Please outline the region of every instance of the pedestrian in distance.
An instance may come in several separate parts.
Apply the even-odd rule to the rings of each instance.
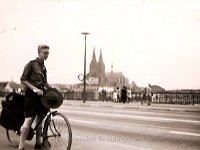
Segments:
[[[117,102],[121,102],[121,92],[119,88],[118,86],[116,92],[117,90]]]
[[[152,94],[153,96],[151,85],[149,83],[146,89],[146,94],[148,102],[148,104],[149,106],[152,100]]]
[[[103,102],[106,101],[106,93],[107,95],[106,90],[102,89],[101,93],[102,95],[102,100]]]
[[[123,103],[126,103],[127,101],[127,89],[124,85],[121,91],[121,98]]]
[[[113,93],[113,102],[116,103],[118,102],[117,97],[117,92],[116,89]]]
[[[142,106],[145,100],[146,102],[146,89],[147,91],[146,86],[142,92],[141,103]]]
[[[131,90],[127,90],[127,102],[128,104],[131,100],[132,96]]]
[[[41,99],[45,88],[50,88],[50,86],[47,81],[47,73],[45,65],[44,66],[44,61],[48,58],[49,52],[49,46],[47,45],[39,45],[38,48],[38,58],[35,59],[29,62],[25,67],[23,73],[21,77],[21,82],[25,87],[26,88],[25,95],[25,120],[20,130],[21,132],[20,137],[20,141],[18,149],[20,150],[24,150],[25,148],[25,141],[29,132],[31,126],[35,118],[36,118],[36,123],[38,123],[44,115],[48,112],[48,108],[47,108],[42,104]],[[42,135],[41,137],[42,129],[42,122],[37,129],[36,132],[36,142],[34,148],[35,149],[41,149],[42,147]]]

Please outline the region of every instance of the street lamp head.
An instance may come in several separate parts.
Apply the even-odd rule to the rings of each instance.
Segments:
[[[80,33],[84,35],[89,35],[91,33],[85,32]]]

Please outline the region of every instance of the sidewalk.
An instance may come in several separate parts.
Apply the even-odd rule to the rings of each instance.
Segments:
[[[132,102],[123,104],[123,103],[104,102],[98,101],[86,101],[84,104],[82,100],[64,100],[64,104],[69,105],[75,106],[88,107],[99,107],[116,108],[124,109],[147,110],[154,110],[167,111],[171,111],[188,112],[196,112],[200,113],[200,104],[190,105],[171,104],[162,104],[152,103],[149,107],[146,102],[142,105],[138,102]]]
[[[82,100],[64,100],[64,104],[67,105],[77,106],[82,107],[95,107],[100,108],[98,107],[111,108],[127,109],[140,110],[152,110],[169,111],[186,112],[193,112],[200,113],[200,104],[195,104],[194,106],[190,104],[190,105],[171,104],[165,104],[151,103],[151,104],[149,107],[146,102],[142,105],[138,102],[133,102],[122,104],[124,103],[119,103],[96,101],[86,101],[84,104]],[[0,102],[1,104],[1,100],[4,98],[0,98]],[[0,108],[2,107],[0,103]]]

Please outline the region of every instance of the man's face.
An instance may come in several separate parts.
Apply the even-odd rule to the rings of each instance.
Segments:
[[[44,48],[46,49],[41,49],[39,52],[39,58],[44,61],[45,60],[48,58],[49,53],[49,49],[48,49]]]

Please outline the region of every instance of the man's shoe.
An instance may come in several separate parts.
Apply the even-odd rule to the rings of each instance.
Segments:
[[[42,143],[38,144],[37,142],[34,147],[34,149],[42,149]]]
[[[50,150],[51,146],[50,142],[48,140],[44,140],[44,145],[42,146],[44,146],[46,150]]]

